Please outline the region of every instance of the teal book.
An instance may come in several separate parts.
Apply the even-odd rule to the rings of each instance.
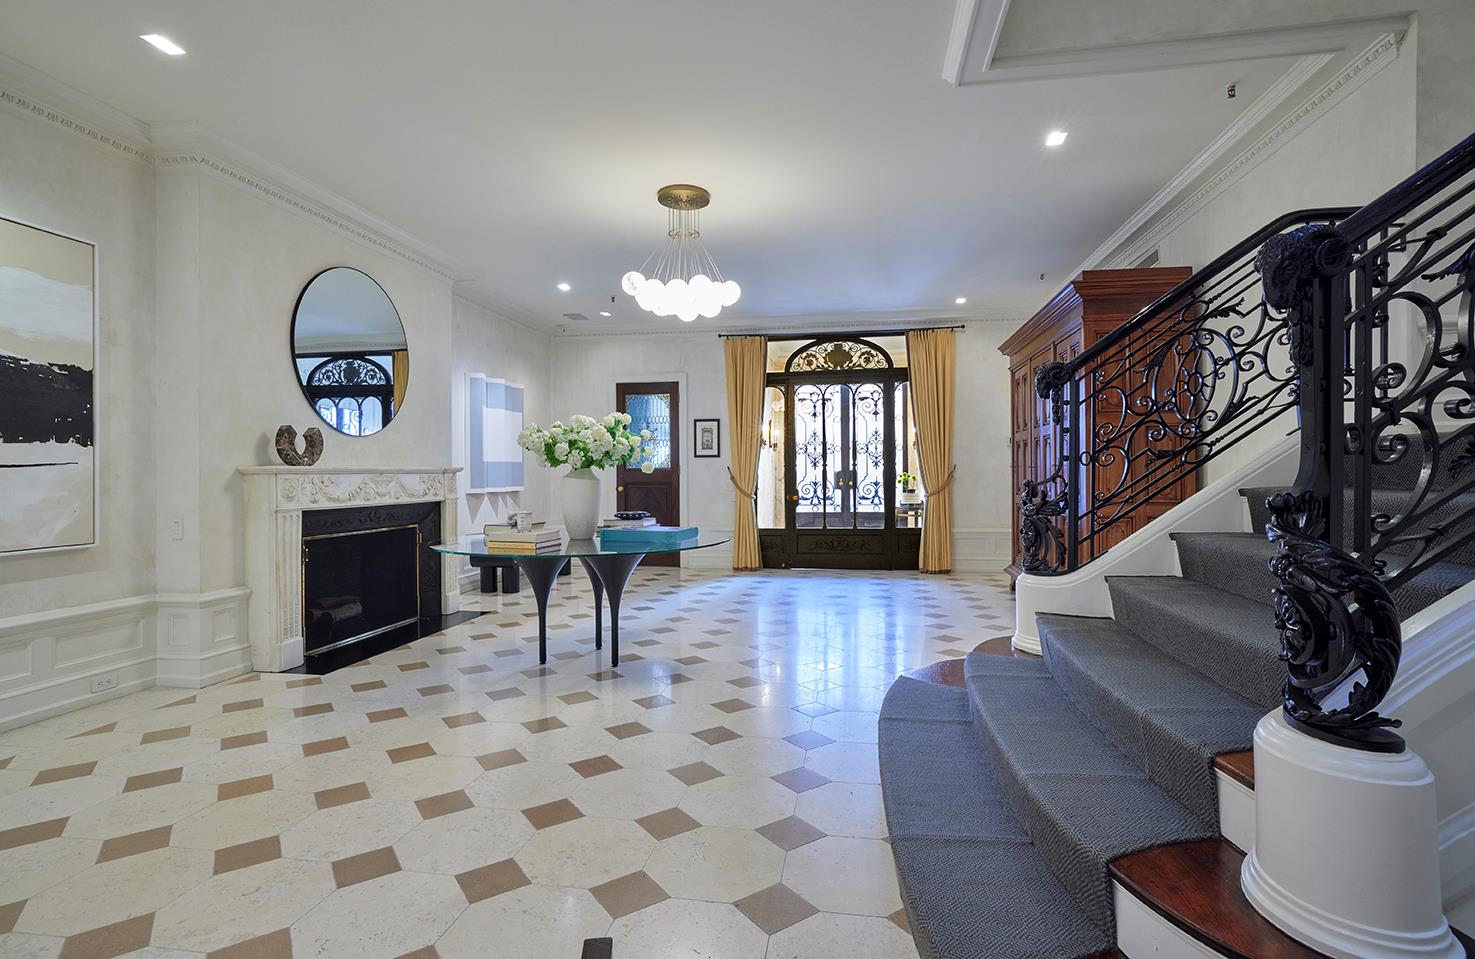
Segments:
[[[673,546],[687,540],[694,539],[698,536],[698,527],[673,527],[656,525],[630,528],[607,528],[599,531],[601,544],[626,546]]]

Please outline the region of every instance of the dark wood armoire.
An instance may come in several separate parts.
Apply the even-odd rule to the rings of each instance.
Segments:
[[[1069,361],[1191,275],[1189,267],[1156,267],[1140,269],[1086,270],[1069,283],[1000,346],[1000,351],[1009,357],[1011,374],[1010,418],[1012,471],[1011,480],[1012,552],[1008,572],[1012,579],[1021,573],[1017,497],[1024,479],[1044,479],[1052,472],[1056,453],[1048,406],[1035,392],[1035,377],[1041,366],[1052,361]],[[1197,490],[1196,473],[1163,491],[1130,518],[1123,520],[1104,533],[1101,547],[1110,546]]]

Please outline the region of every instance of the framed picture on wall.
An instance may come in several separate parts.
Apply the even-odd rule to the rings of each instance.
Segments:
[[[516,442],[524,424],[524,386],[478,373],[469,373],[467,385],[468,466],[467,493],[500,493],[520,491],[524,488],[524,452]]]
[[[82,548],[96,545],[99,509],[96,452],[97,416],[95,375],[97,370],[96,249],[93,243],[18,221],[0,218],[0,398],[0,532],[0,555]]]
[[[693,456],[700,458],[716,458],[721,456],[720,443],[720,419],[694,419]]]

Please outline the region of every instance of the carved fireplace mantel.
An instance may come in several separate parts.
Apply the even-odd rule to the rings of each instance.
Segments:
[[[441,538],[449,540],[457,538],[457,467],[302,467],[268,466],[239,468],[245,479],[245,525],[247,585],[251,588],[249,632],[254,670],[274,672],[295,668],[304,662],[302,552],[302,515],[310,511],[439,501]],[[448,556],[441,560],[441,613],[446,614],[459,610],[458,559]]]

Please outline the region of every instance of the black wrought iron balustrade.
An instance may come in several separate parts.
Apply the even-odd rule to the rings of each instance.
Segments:
[[[1050,432],[1045,479],[1026,481],[1020,494],[1022,565],[1026,573],[1049,575],[1072,571],[1096,558],[1127,533],[1157,497],[1296,405],[1296,369],[1290,358],[1290,330],[1285,311],[1267,305],[1253,261],[1265,241],[1294,226],[1334,223],[1355,211],[1350,208],[1325,208],[1286,214],[1243,240],[1070,362],[1050,363],[1041,368],[1034,387],[1049,406]]]
[[[1393,590],[1432,581],[1450,587],[1475,579],[1475,135],[1336,226],[1304,226],[1269,240],[1258,258],[1270,306],[1288,312],[1292,358],[1300,384],[1301,459],[1293,488],[1272,498],[1268,535],[1279,545],[1270,569],[1277,576],[1276,617],[1288,670],[1285,711],[1292,724],[1322,739],[1367,750],[1401,752],[1396,720],[1381,716],[1376,708],[1393,683],[1401,653],[1401,626]],[[1325,708],[1332,691],[1350,684],[1347,704]]]

